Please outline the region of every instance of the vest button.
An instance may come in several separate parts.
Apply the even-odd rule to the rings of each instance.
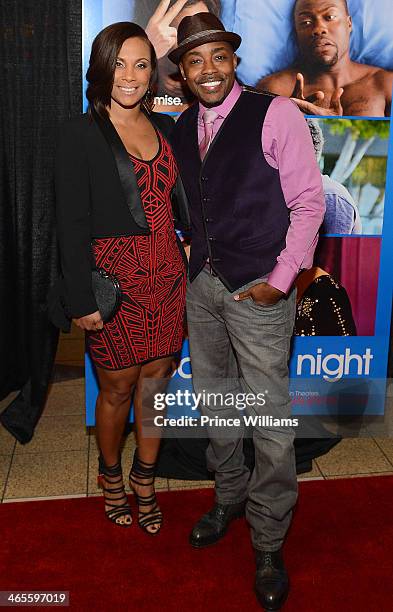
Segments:
[[[210,201],[210,198],[206,197],[203,197],[202,200],[205,204],[206,203]]]
[[[203,176],[201,177],[201,181],[205,182],[209,179],[207,177]]]
[[[214,237],[210,237],[207,239],[211,242],[215,241],[217,239]]]

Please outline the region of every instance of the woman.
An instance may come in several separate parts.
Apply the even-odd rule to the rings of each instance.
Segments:
[[[104,491],[106,515],[113,523],[129,528],[132,518],[124,488],[120,459],[120,445],[134,392],[135,422],[138,445],[129,477],[139,508],[138,524],[149,534],[157,534],[163,521],[154,490],[154,469],[160,442],[158,431],[147,437],[142,430],[142,384],[145,379],[165,379],[169,377],[174,356],[182,348],[186,271],[185,259],[175,233],[173,220],[176,215],[171,204],[171,192],[180,190],[176,165],[166,138],[173,124],[172,118],[151,112],[152,91],[156,70],[156,52],[144,32],[137,24],[122,22],[107,26],[93,42],[87,78],[88,113],[67,123],[61,134],[56,163],[56,181],[58,232],[64,282],[64,302],[75,324],[86,331],[87,346],[96,368],[100,390],[96,407],[96,429],[100,454],[99,463],[100,481]],[[92,258],[97,267],[117,276],[122,290],[121,306],[113,318],[104,325],[94,297],[91,280]],[[180,210],[180,222],[187,223],[185,202],[179,196],[176,202]],[[144,388],[144,417],[152,412],[152,393],[147,397]]]

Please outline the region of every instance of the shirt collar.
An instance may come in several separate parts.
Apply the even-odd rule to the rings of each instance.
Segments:
[[[230,92],[221,104],[215,107],[209,107],[214,109],[221,118],[226,118],[232,109],[239,98],[242,92],[242,88],[239,83],[235,80],[234,84]],[[202,117],[202,114],[209,108],[204,106],[200,101],[199,104],[199,117]]]

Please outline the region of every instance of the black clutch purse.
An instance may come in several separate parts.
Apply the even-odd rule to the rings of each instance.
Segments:
[[[115,315],[119,308],[122,300],[122,294],[119,281],[115,275],[107,272],[101,268],[92,269],[92,288],[98,309],[104,322],[111,320]],[[64,280],[61,276],[50,289],[47,299],[48,316],[54,325],[66,333],[70,333],[72,314],[67,304]]]
[[[92,288],[97,305],[103,321],[107,322],[113,318],[117,312],[121,304],[122,298],[122,294],[119,281],[115,275],[107,272],[101,268],[92,270]]]

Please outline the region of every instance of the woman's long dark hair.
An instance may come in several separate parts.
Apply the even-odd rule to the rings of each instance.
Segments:
[[[93,109],[103,120],[109,116],[105,107],[110,105],[117,57],[125,40],[132,38],[140,38],[146,41],[150,48],[152,73],[148,90],[142,100],[142,105],[149,114],[154,106],[154,96],[152,91],[157,75],[157,60],[154,48],[143,29],[135,23],[129,22],[118,22],[108,26],[99,33],[93,41],[88,70],[86,74],[88,85],[86,92],[86,96],[89,102],[89,113]]]

